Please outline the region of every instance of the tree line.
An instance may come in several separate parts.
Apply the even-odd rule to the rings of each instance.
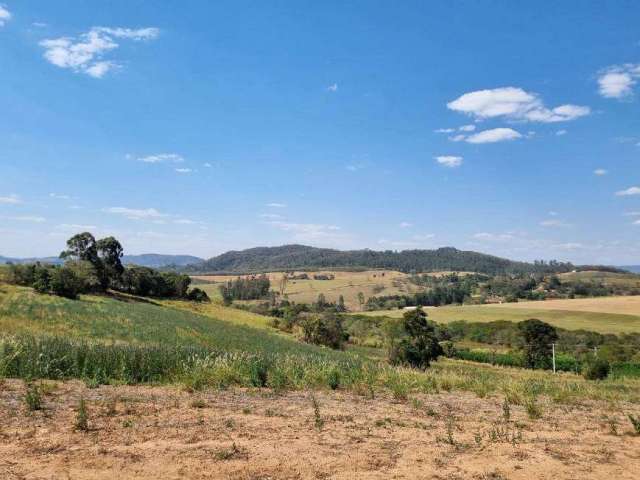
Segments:
[[[162,272],[148,267],[130,266],[126,267],[122,264],[123,248],[119,241],[112,236],[97,240],[90,232],[84,232],[67,239],[67,249],[60,253],[60,257],[65,262],[61,265],[39,264],[41,263],[9,265],[8,281],[15,284],[33,287],[38,293],[47,293],[74,299],[81,293],[102,293],[111,290],[142,296],[165,298],[179,298],[197,301],[208,301],[208,295],[199,288],[189,289],[191,281],[190,276],[173,272]]]

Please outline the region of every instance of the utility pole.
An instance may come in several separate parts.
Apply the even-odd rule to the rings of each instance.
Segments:
[[[555,347],[555,343],[552,343],[552,355],[553,371],[554,375],[556,372],[556,362]]]
[[[598,358],[598,347],[596,346],[594,346],[594,354],[595,358]]]

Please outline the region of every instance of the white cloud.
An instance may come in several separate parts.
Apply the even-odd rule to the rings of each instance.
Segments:
[[[571,225],[561,220],[554,219],[550,219],[548,220],[544,220],[540,222],[540,226],[547,227],[567,227],[571,226]]]
[[[640,211],[634,211],[630,212],[627,212],[622,215],[626,216],[640,216]]]
[[[577,250],[585,248],[584,244],[573,242],[567,242],[569,243],[565,243],[553,245],[553,247],[563,250]]]
[[[640,195],[640,187],[634,186],[632,186],[627,189],[616,192],[615,196],[627,196]]]
[[[327,90],[331,92],[336,92],[338,89],[338,85],[337,83],[333,83],[333,84],[327,87]]]
[[[207,168],[212,168],[212,164],[208,162],[207,162],[202,165]]]
[[[439,164],[449,168],[453,168],[458,167],[462,164],[463,157],[457,156],[436,156],[435,159]]]
[[[366,164],[362,163],[357,163],[355,164],[349,164],[345,167],[348,171],[355,172],[362,169],[366,167]]]
[[[631,224],[636,225],[640,225],[640,220],[636,220]]]
[[[0,196],[0,204],[17,204],[22,203],[22,202],[18,196],[14,194],[11,194],[7,196]]]
[[[625,65],[612,66],[600,72],[600,76],[598,77],[599,91],[600,95],[606,98],[622,98],[627,97],[633,94],[633,88],[636,84],[639,77],[640,79],[640,64],[623,64]]]
[[[84,73],[95,78],[101,78],[109,71],[119,66],[115,61],[103,60],[104,55],[109,51],[117,49],[119,45],[114,39],[127,39],[136,41],[156,39],[160,31],[155,28],[134,29],[102,27],[93,27],[88,32],[81,34],[78,38],[70,37],[62,37],[54,39],[45,39],[39,43],[45,50],[44,55],[45,59],[54,65],[63,68],[68,68],[76,72]]]
[[[40,28],[44,28],[48,26],[47,23],[41,22],[33,22],[32,25],[34,27]]]
[[[282,203],[278,203],[272,202],[274,203],[270,203],[266,204],[267,207],[274,208],[286,208],[287,205]]]
[[[323,242],[328,242],[332,243],[341,242],[347,240],[349,236],[341,232],[340,227],[333,225],[306,223],[294,223],[279,221],[269,221],[267,224],[280,230],[293,234],[294,241]]]
[[[457,134],[457,135],[450,137],[449,136],[449,140],[454,141],[452,142],[457,142],[465,140],[466,136],[465,134]]]
[[[603,176],[607,174],[609,172],[605,169],[599,168],[593,171],[594,174],[598,176]]]
[[[562,136],[567,134],[568,133],[567,130],[563,129],[561,129],[555,132],[556,136]]]
[[[153,208],[141,209],[135,209],[124,207],[109,207],[102,210],[107,213],[118,214],[132,220],[152,219],[156,219],[169,216],[166,214],[162,214],[157,210]]]
[[[409,228],[413,226],[413,224],[409,222],[402,222],[399,224],[400,228]]]
[[[451,133],[455,131],[455,129],[453,128],[442,128],[434,130],[435,133]]]
[[[98,227],[94,225],[71,224],[61,224],[56,226],[57,229],[69,231],[94,231],[98,229]]]
[[[0,27],[5,25],[5,23],[11,19],[12,15],[6,7],[2,5],[0,5]]]
[[[547,213],[551,216],[557,216],[558,214],[558,212],[554,211],[550,211]]]
[[[476,126],[472,124],[468,124],[470,125],[466,125],[459,127],[459,130],[465,132],[469,132],[474,131],[476,130]]]
[[[173,223],[177,224],[188,225],[192,225],[197,223],[199,223],[192,220],[182,218],[184,219],[178,219],[173,221]]]
[[[264,214],[263,214],[258,215],[262,218],[274,220],[283,218],[283,216],[278,214],[270,214],[266,213]]]
[[[446,104],[449,109],[467,114],[479,120],[490,118],[503,117],[514,120],[549,123],[573,120],[590,113],[589,107],[566,104],[551,109],[547,108],[536,94],[527,92],[520,88],[512,87],[506,87],[469,92]]]
[[[188,168],[177,168],[174,170],[178,173],[191,173],[192,171],[192,169]]]
[[[181,155],[173,153],[163,153],[159,154],[156,154],[143,157],[138,157],[137,161],[148,163],[162,163],[166,162],[171,163],[180,163],[184,162],[184,158]]]
[[[464,139],[468,143],[476,144],[493,143],[517,139],[523,137],[520,133],[510,128],[494,128],[496,129],[485,130],[469,136]]]

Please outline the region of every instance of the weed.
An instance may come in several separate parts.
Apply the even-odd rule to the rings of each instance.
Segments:
[[[76,430],[85,431],[89,431],[88,420],[88,413],[85,400],[82,396],[79,401],[77,412],[76,414],[75,425],[74,425]]]
[[[537,402],[535,396],[529,396],[525,401],[525,409],[529,418],[533,421],[542,417],[542,409]]]
[[[509,422],[511,417],[510,406],[508,399],[505,396],[505,398],[502,405],[502,416],[505,423]]]
[[[134,424],[132,420],[131,419],[127,419],[123,421],[122,426],[125,428],[132,428]]]
[[[242,412],[243,414],[247,415],[252,413],[252,412],[251,408],[247,407],[243,407]]]
[[[320,406],[315,396],[313,394],[311,397],[313,409],[314,411],[314,423],[317,430],[320,431],[323,427],[325,422],[321,415],[320,408]]]
[[[246,458],[246,453],[235,444],[235,441],[230,448],[222,449],[217,450],[214,454],[214,458],[219,461],[225,461],[230,460],[236,458]]]
[[[192,399],[190,403],[191,408],[204,408],[207,406],[206,402],[203,398],[199,397]]]
[[[411,405],[413,409],[418,410],[422,410],[424,407],[424,402],[421,400],[416,398],[412,398],[411,401]]]
[[[34,411],[42,409],[42,395],[40,386],[31,383],[26,385],[26,391],[24,400],[27,407],[28,411]]]
[[[105,409],[104,414],[107,416],[115,416],[117,413],[117,407],[118,397],[112,397],[106,401],[105,404]]]
[[[236,425],[234,419],[230,418],[224,420],[223,424],[226,428],[230,429],[234,429]]]
[[[628,414],[628,417],[633,427],[636,434],[640,436],[640,416],[635,416],[631,414]]]

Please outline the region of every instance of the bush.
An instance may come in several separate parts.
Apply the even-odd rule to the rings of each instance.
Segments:
[[[187,295],[187,299],[191,301],[200,302],[210,302],[210,300],[206,292],[202,290],[199,288],[192,288]]]
[[[81,281],[71,268],[64,266],[52,270],[50,282],[50,290],[53,294],[71,299],[76,299],[78,295],[82,290],[83,285]]]
[[[319,315],[310,315],[302,318],[300,322],[303,332],[303,341],[318,345],[324,345],[334,349],[342,349],[344,342],[348,339],[344,330],[340,316],[333,313],[326,313]]]
[[[610,364],[607,360],[601,359],[594,359],[587,362],[583,365],[583,370],[582,372],[585,379],[590,380],[601,380],[605,379],[609,375],[611,368]]]

